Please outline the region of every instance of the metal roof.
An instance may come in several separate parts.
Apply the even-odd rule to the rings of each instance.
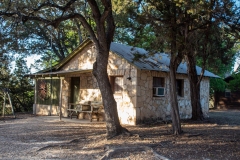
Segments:
[[[51,72],[40,73],[40,72],[28,75],[25,76],[34,77],[34,78],[37,77],[51,77],[49,76],[56,77],[60,77],[70,73],[76,73],[74,74],[79,73],[83,73],[92,72],[92,69],[88,69],[84,70],[63,70],[59,71]]]
[[[151,70],[160,71],[169,72],[169,70],[170,58],[168,54],[164,53],[157,53],[152,56],[147,56],[148,54],[149,53],[145,50],[141,48],[134,47],[122,44],[116,43],[112,42],[114,43],[111,43],[110,50],[134,65],[140,69],[147,70]],[[186,62],[180,64],[177,70],[177,73],[183,74],[187,74],[187,66]],[[220,77],[206,70],[205,69],[204,76],[211,77],[220,78]],[[135,60],[134,61],[136,53],[137,54],[145,55],[148,58],[141,58],[137,60]],[[197,74],[200,75],[202,70],[202,68],[198,66],[196,66]]]
[[[147,56],[148,52],[142,48],[134,47],[118,43],[111,42],[110,51],[116,54],[125,59],[130,63],[134,65],[138,68],[144,70],[151,70],[169,72],[169,70],[170,58],[168,54],[164,53],[156,53],[155,55],[151,56]],[[92,40],[88,39],[81,44],[69,55],[58,64],[51,69],[46,69],[30,75],[26,75],[26,76],[35,77],[46,77],[51,75],[54,76],[60,76],[64,75],[68,73],[80,73],[89,72],[89,70],[75,70],[63,71],[59,71],[62,66],[63,66],[69,61],[77,54],[83,50],[86,46],[92,43],[93,46]],[[177,69],[177,73],[183,74],[187,74],[187,67],[186,63],[181,63]],[[204,76],[211,77],[220,78],[220,77],[206,70],[205,69]],[[148,58],[141,58],[137,60],[135,60],[134,61],[136,53],[137,54],[145,55]],[[197,66],[196,65],[197,74],[200,75],[202,68]]]

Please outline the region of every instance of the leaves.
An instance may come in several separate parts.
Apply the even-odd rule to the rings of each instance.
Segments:
[[[233,79],[229,81],[227,88],[231,89],[232,91],[236,91],[240,90],[240,74],[238,73],[233,75]]]

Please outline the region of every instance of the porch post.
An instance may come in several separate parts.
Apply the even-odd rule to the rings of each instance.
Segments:
[[[62,89],[63,85],[62,87],[63,82],[62,84],[63,78],[64,77],[60,77],[60,87],[59,100],[59,119],[61,122],[62,116]]]
[[[4,98],[3,106],[2,117],[6,116],[5,115],[5,111],[6,103],[6,94],[3,90]]]
[[[36,113],[37,97],[37,79],[34,79],[35,84],[34,91],[34,98],[33,111],[34,116]]]

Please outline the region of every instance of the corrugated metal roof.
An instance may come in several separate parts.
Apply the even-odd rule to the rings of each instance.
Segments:
[[[168,54],[162,53],[158,53],[153,56],[145,58],[141,58],[137,60],[134,60],[135,56],[134,55],[138,54],[147,55],[148,53],[147,51],[141,48],[129,46],[127,45],[112,42],[110,47],[110,51],[114,52],[116,54],[125,59],[130,63],[131,63],[140,69],[147,70],[151,70],[169,72],[169,70],[170,58]],[[77,54],[84,49],[87,45],[91,43],[93,44],[91,40],[89,39],[88,39],[81,44],[68,56],[62,61],[51,69],[47,69],[43,70],[31,75],[32,76],[46,76],[50,74],[53,75],[60,75],[72,72],[76,72],[77,71],[73,71],[63,72],[58,70],[63,66],[69,61]],[[186,63],[181,63],[177,69],[177,73],[186,74],[187,74],[187,67]],[[220,77],[206,70],[205,69],[204,76],[211,77],[220,78]],[[200,75],[201,71],[201,67],[196,66],[197,74]],[[53,72],[50,71],[52,70]],[[80,71],[82,70],[77,70]],[[45,73],[47,74],[42,74]]]
[[[141,48],[134,47],[122,44],[112,42],[111,45],[110,50],[134,65],[140,69],[147,70],[151,70],[160,71],[169,72],[169,70],[170,58],[168,54],[162,53],[157,53],[154,55],[150,57],[148,56],[147,56],[148,53],[147,51]],[[186,62],[180,64],[177,70],[177,73],[186,74],[187,74],[187,67]],[[211,77],[220,78],[220,77],[206,70],[205,69],[204,76]],[[136,53],[137,54],[145,55],[148,57],[146,58],[141,58],[137,60],[135,60],[134,61]],[[200,75],[202,70],[202,68],[197,66],[196,65],[197,74]]]
[[[52,72],[40,73],[39,72],[37,73],[32,74],[28,75],[25,76],[34,77],[51,77],[49,76],[56,77],[65,76],[67,74],[75,73],[75,74],[79,73],[83,73],[92,72],[92,69],[87,69],[83,70],[64,70]]]

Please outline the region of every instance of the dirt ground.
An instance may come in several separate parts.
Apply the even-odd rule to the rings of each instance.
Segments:
[[[86,160],[105,159],[124,160],[128,159],[133,160],[155,160],[159,159],[184,160],[205,160],[240,159],[240,110],[212,110],[209,114],[209,118],[202,122],[182,121],[182,127],[184,134],[177,136],[171,135],[171,125],[163,123],[146,124],[135,126],[125,126],[128,130],[132,132],[134,136],[119,136],[109,140],[105,140],[105,124],[78,120],[74,119],[64,119],[60,122],[58,117],[48,116],[34,116],[30,114],[18,114],[15,119],[10,118],[0,119],[0,159],[18,159],[22,160],[31,159],[73,159]]]

